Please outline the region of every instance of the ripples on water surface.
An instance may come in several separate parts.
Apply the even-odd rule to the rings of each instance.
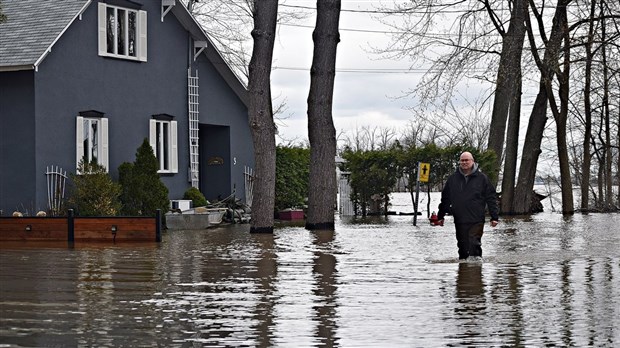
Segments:
[[[165,233],[162,244],[77,245],[72,250],[63,245],[3,244],[0,250],[0,347],[83,346],[103,347],[298,346],[386,347],[479,346],[618,346],[620,338],[620,215],[576,215],[569,218],[547,213],[528,218],[505,220],[495,229],[487,227],[483,239],[484,263],[457,263],[453,226],[430,227],[420,218],[418,227],[412,226],[412,216],[393,216],[371,220],[338,220],[335,232],[311,232],[299,227],[281,227],[272,235],[249,235],[249,225],[237,225],[205,231],[178,231]]]

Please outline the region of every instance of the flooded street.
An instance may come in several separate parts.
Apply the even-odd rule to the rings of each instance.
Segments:
[[[249,234],[249,225],[234,225],[203,231],[165,231],[162,244],[75,245],[74,249],[62,244],[3,243],[0,249],[0,347],[195,347],[210,346],[287,347],[331,346],[352,347],[536,346],[613,347],[620,343],[620,214],[593,214],[568,217],[553,213],[543,213],[526,218],[503,218],[498,228],[485,227],[482,263],[459,263],[452,221],[441,227],[431,227],[423,216],[418,218],[418,227],[412,225],[413,216],[401,215],[370,219],[338,219],[335,232],[309,232],[302,227],[280,226],[273,235]],[[405,211],[407,205],[395,202],[394,211]]]

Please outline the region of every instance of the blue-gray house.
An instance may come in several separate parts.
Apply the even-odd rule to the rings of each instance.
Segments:
[[[53,166],[75,173],[80,159],[98,160],[116,180],[120,163],[134,161],[136,151],[145,138],[149,140],[159,162],[159,172],[171,199],[180,199],[190,186],[198,187],[210,201],[234,194],[244,201],[244,170],[254,166],[252,142],[248,121],[247,90],[182,3],[176,0],[1,0],[3,13],[8,17],[0,26],[0,208],[5,216],[16,210],[32,212],[49,209],[47,170]]]

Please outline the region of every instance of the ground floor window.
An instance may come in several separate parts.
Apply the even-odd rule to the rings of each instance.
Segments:
[[[166,117],[165,119],[158,118],[150,120],[150,130],[149,141],[152,148],[158,161],[158,173],[178,173],[178,167],[177,134],[177,122]]]
[[[78,168],[80,161],[87,163],[95,162],[103,166],[107,169],[109,161],[108,156],[108,119],[101,117],[86,117],[78,116],[76,120],[76,169]]]

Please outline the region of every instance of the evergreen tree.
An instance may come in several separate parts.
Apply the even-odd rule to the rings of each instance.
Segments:
[[[125,162],[119,166],[119,180],[123,189],[121,196],[123,207],[123,213],[127,215],[131,215],[154,216],[158,208],[165,212],[168,210],[168,190],[161,180],[157,171],[158,163],[152,148],[146,138],[138,149],[136,155],[136,159],[133,164]]]

